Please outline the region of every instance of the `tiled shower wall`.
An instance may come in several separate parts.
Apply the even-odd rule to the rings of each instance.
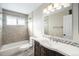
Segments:
[[[2,45],[11,43],[25,40],[29,40],[28,27],[27,28],[28,24],[27,21],[26,24],[27,25],[6,25],[6,18],[4,12],[3,14],[3,28],[2,32],[3,30],[2,34],[3,32],[2,39]],[[28,20],[28,16],[26,16],[26,21]]]
[[[2,44],[6,44],[15,42],[19,41],[28,40],[27,27],[23,26],[6,26],[6,27],[2,29],[4,29],[4,33],[2,41]]]

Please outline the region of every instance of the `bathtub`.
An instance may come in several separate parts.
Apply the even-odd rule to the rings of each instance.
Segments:
[[[32,44],[31,44],[26,40],[22,41],[21,41],[13,43],[7,44],[2,46],[0,50],[0,55],[3,56],[9,56],[14,54],[15,53],[19,52],[20,51],[24,51],[30,48],[31,46],[32,48]]]

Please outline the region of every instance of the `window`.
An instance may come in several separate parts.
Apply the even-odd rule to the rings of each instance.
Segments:
[[[7,18],[7,25],[25,25],[25,18],[12,16],[8,15]]]
[[[7,17],[7,25],[17,25],[17,21],[16,17],[8,16]]]
[[[24,18],[20,18],[19,20],[18,18],[18,25],[25,25],[25,19]]]

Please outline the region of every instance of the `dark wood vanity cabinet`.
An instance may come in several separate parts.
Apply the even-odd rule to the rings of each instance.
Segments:
[[[36,56],[40,56],[41,52],[40,51],[40,46],[39,42],[35,41],[34,42],[34,55]]]
[[[36,41],[34,41],[34,56],[64,56],[64,55],[56,51],[51,50],[42,46],[41,44],[40,46],[40,43]]]

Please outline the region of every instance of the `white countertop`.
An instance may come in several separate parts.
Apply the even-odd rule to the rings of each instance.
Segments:
[[[30,39],[33,39],[37,41],[43,46],[51,50],[57,51],[58,52],[64,55],[69,56],[79,56],[79,48],[68,44],[63,44],[65,43],[58,42],[45,38],[40,38],[30,37]]]

